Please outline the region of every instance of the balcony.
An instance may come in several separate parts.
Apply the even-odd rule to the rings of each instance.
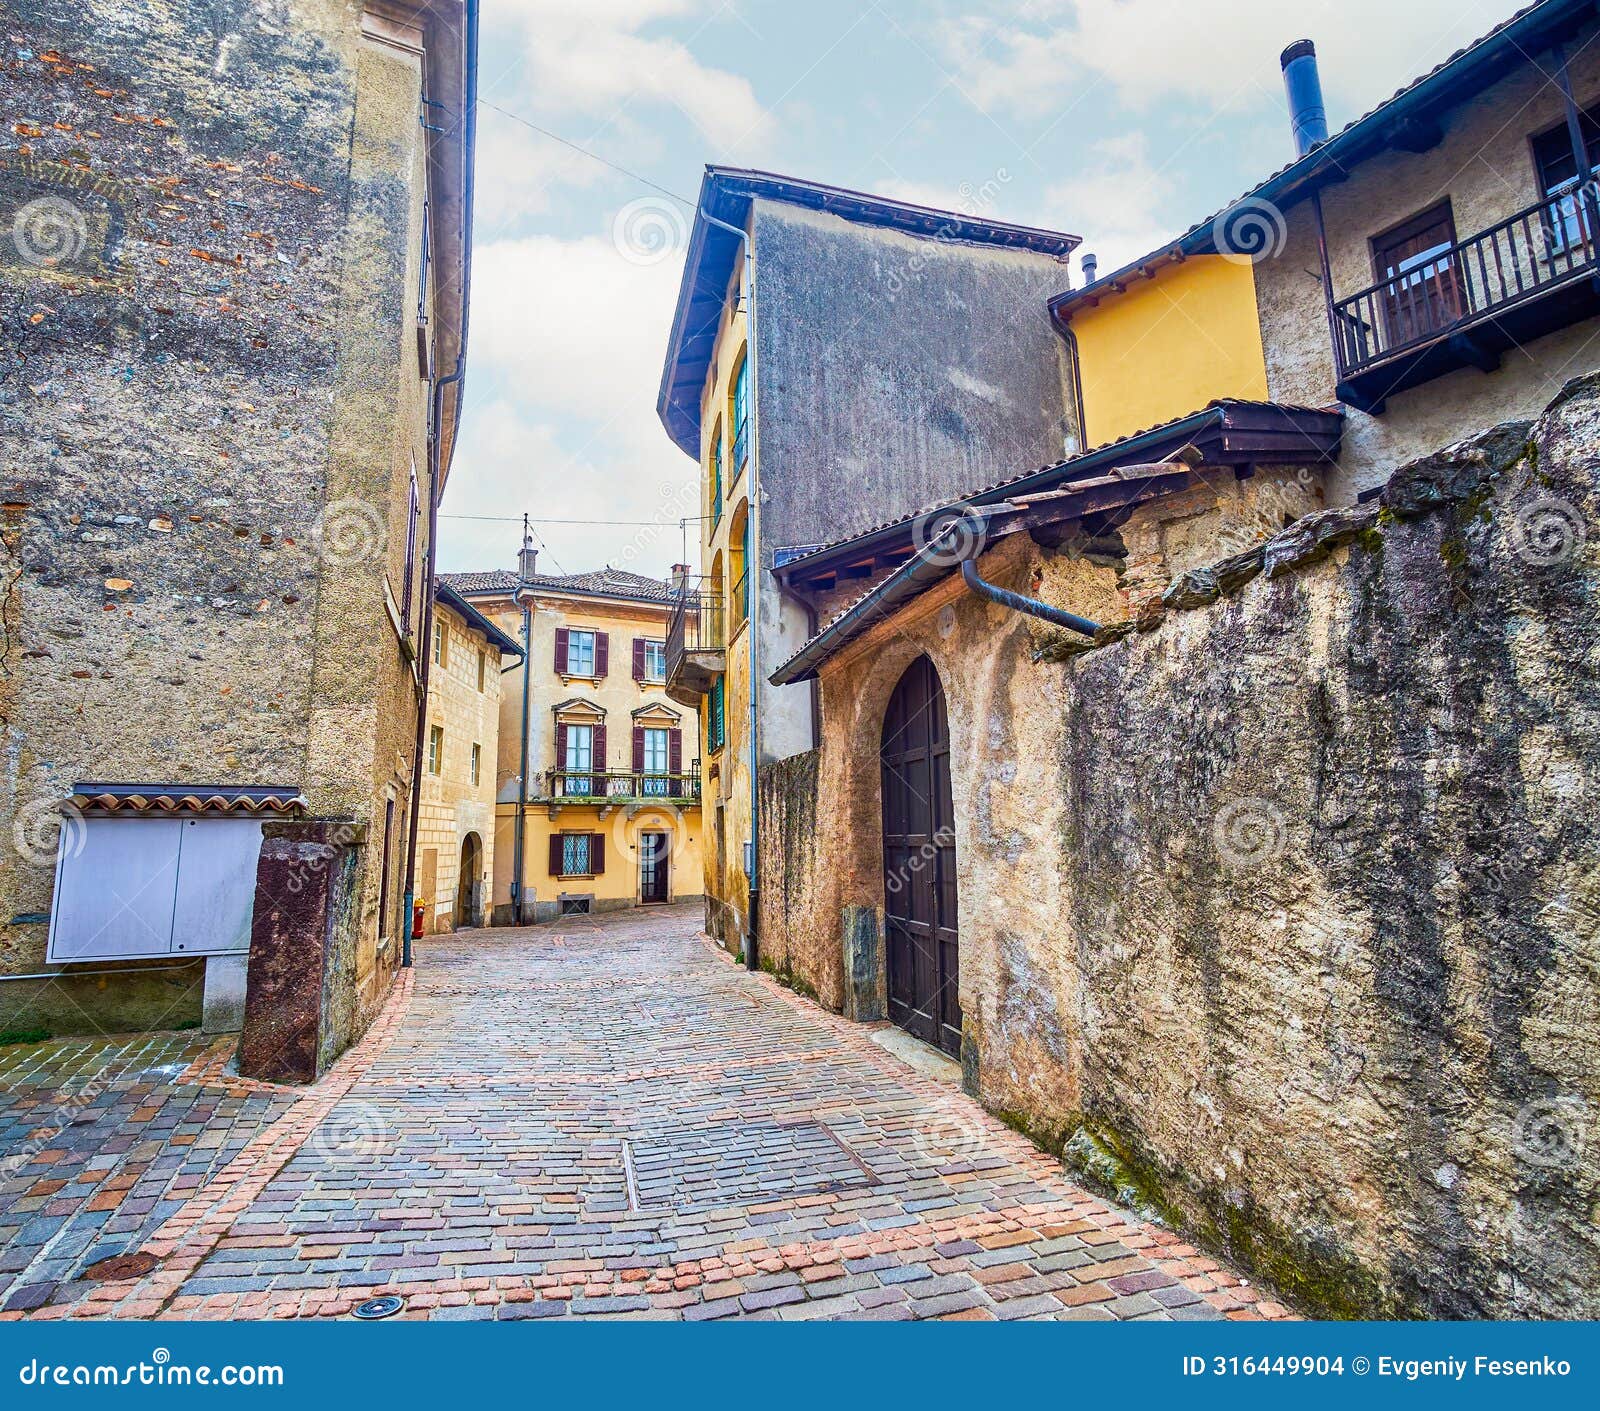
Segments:
[[[699,772],[669,773],[645,771],[602,771],[548,770],[543,774],[543,788],[530,802],[553,805],[571,804],[616,805],[640,802],[662,802],[682,804],[698,804],[702,790]]]
[[[1600,313],[1600,290],[1596,277],[1600,209],[1592,186],[1555,195],[1445,249],[1389,279],[1332,304],[1331,314],[1339,400],[1375,415],[1382,413],[1386,397],[1467,365],[1492,372],[1505,350]]]
[[[719,592],[685,584],[674,602],[668,628],[666,647],[666,692],[676,702],[697,710],[701,708],[702,700],[725,668],[726,638],[723,599]]]

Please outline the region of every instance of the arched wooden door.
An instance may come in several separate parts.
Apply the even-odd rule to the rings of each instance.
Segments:
[[[481,841],[476,833],[469,833],[463,841],[460,863],[455,914],[455,926],[475,927],[481,924],[478,905],[480,880],[483,866]]]
[[[890,1019],[916,1036],[959,1057],[962,1022],[959,995],[956,862],[946,705],[939,679],[931,661],[925,655],[911,664],[897,685],[886,710],[880,745],[885,893],[888,1004]]]

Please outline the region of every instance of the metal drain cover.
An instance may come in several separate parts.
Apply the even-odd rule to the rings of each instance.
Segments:
[[[386,1295],[367,1300],[353,1308],[353,1317],[363,1320],[375,1320],[389,1317],[401,1311],[405,1305],[403,1297],[394,1295]]]
[[[151,1254],[140,1251],[115,1255],[104,1258],[88,1266],[81,1274],[84,1279],[96,1281],[119,1281],[141,1277],[156,1267],[158,1260]]]

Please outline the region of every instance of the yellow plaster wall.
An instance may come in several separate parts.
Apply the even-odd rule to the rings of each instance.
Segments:
[[[445,661],[432,666],[429,683],[428,724],[444,729],[444,746],[437,775],[425,763],[420,794],[416,896],[427,903],[427,931],[451,931],[469,920],[457,914],[456,902],[463,843],[474,832],[482,843],[482,865],[477,881],[483,883],[483,908],[486,918],[496,842],[495,805],[502,662],[500,652],[449,606],[435,602],[435,622],[445,629]],[[471,780],[472,745],[480,745],[480,770],[477,784]],[[484,653],[484,686],[478,687],[478,653]],[[521,681],[515,674],[504,679]]]
[[[1074,312],[1070,323],[1077,342],[1086,423],[1085,446],[1092,447],[1194,411],[1217,397],[1265,400],[1268,390],[1251,265],[1217,256],[1198,256],[1165,268],[1095,306]]]

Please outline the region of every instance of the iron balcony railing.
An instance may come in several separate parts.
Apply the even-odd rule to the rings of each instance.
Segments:
[[[698,801],[702,785],[698,771],[679,773],[628,770],[624,772],[568,769],[546,771],[544,777],[545,789],[539,801],[574,801],[614,803],[663,799],[675,801]]]
[[[726,643],[722,594],[694,586],[692,579],[681,588],[674,602],[669,620],[666,644],[666,670],[668,683],[678,678],[686,654],[723,651]]]
[[[1387,279],[1333,304],[1335,356],[1342,379],[1399,354],[1408,352],[1595,272],[1600,216],[1593,186],[1553,195]]]

